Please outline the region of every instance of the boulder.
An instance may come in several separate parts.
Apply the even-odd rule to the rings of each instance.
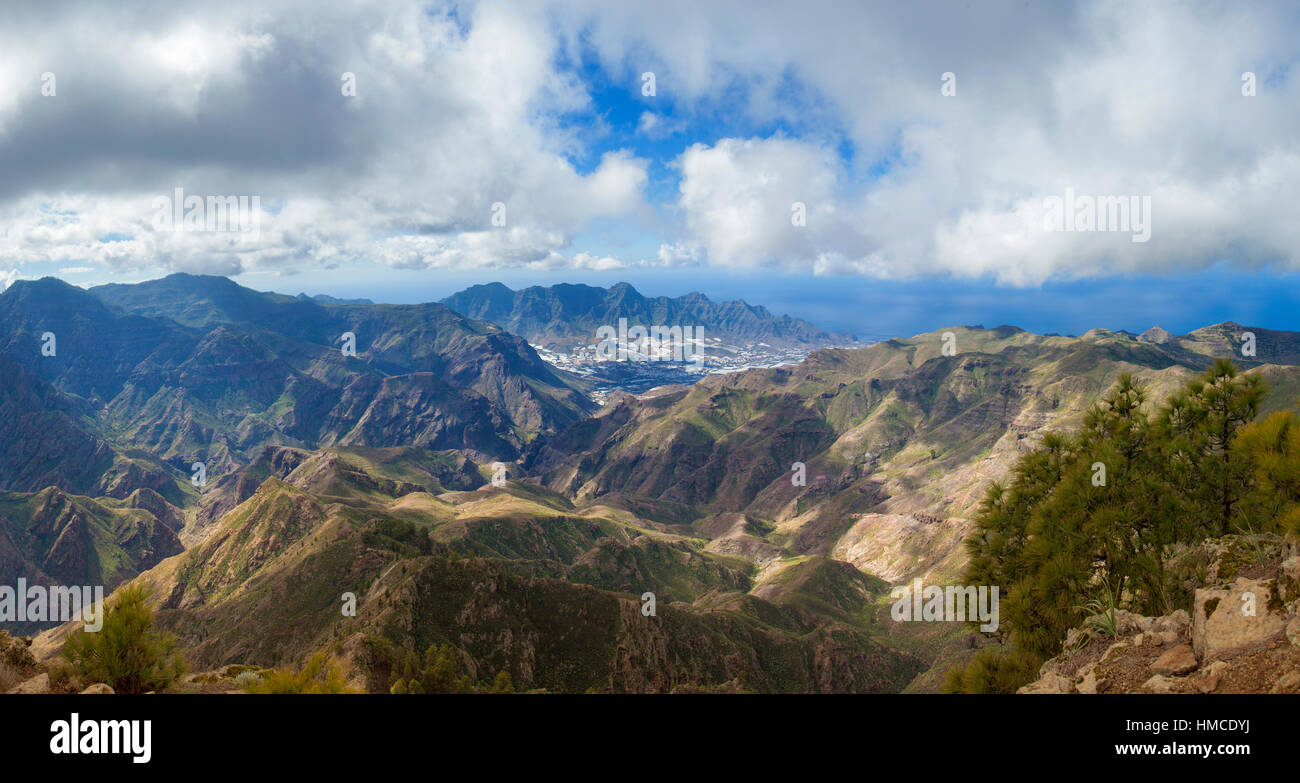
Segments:
[[[82,691],[81,694],[114,694],[115,692],[111,687],[103,683],[96,683],[89,686]]]
[[[1273,581],[1238,578],[1229,589],[1198,589],[1195,594],[1194,609],[1192,621],[1192,645],[1197,658],[1203,662],[1236,654],[1263,643],[1284,630],[1286,625],[1284,616],[1269,608],[1273,593]],[[1253,594],[1254,615],[1246,614],[1246,608],[1251,605],[1244,598],[1249,594]]]

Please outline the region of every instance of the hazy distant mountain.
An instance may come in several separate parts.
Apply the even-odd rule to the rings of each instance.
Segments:
[[[365,298],[339,298],[323,294],[318,294],[313,296],[309,296],[304,293],[300,293],[297,298],[302,299],[307,299],[324,304],[374,304],[372,300]]]
[[[540,346],[562,350],[596,341],[596,330],[603,325],[617,327],[621,318],[633,326],[702,326],[706,336],[735,344],[764,342],[777,347],[845,345],[853,342],[853,336],[830,333],[800,319],[774,315],[765,308],[736,300],[715,303],[699,292],[675,298],[644,296],[626,282],[606,288],[575,284],[560,284],[546,287],[536,286],[515,291],[500,283],[473,286],[444,299],[442,303],[471,318],[487,320]]]

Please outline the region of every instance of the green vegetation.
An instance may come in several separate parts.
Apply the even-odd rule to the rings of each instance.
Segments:
[[[422,656],[410,651],[405,652],[382,639],[372,638],[370,642],[373,658],[372,663],[388,669],[393,683],[387,691],[392,694],[430,694],[515,693],[512,679],[508,671],[500,670],[490,682],[477,682],[463,671],[460,654],[450,644],[430,645]]]
[[[970,557],[965,582],[1001,586],[1001,633],[1005,646],[982,652],[963,668],[950,671],[944,689],[957,692],[1006,692],[1035,678],[1041,662],[1058,653],[1068,630],[1086,621],[1091,634],[1114,635],[1114,611],[1120,608],[1151,615],[1190,607],[1191,595],[1174,575],[1170,560],[1189,545],[1244,530],[1268,533],[1300,531],[1300,420],[1294,411],[1279,411],[1256,421],[1266,389],[1258,375],[1242,376],[1231,362],[1222,360],[1169,398],[1160,408],[1149,414],[1145,389],[1126,374],[1087,415],[1079,431],[1071,435],[1048,434],[1039,449],[1022,457],[1006,482],[989,487],[967,547]]]
[[[295,670],[275,669],[264,672],[261,677],[245,686],[245,691],[254,694],[327,694],[356,693],[357,691],[348,688],[341,668],[323,652],[318,652],[310,658],[304,666]]]
[[[154,629],[152,611],[147,602],[148,594],[142,585],[131,585],[118,591],[115,602],[107,608],[101,629],[97,632],[78,631],[69,638],[63,650],[64,655],[79,675],[89,681],[107,683],[116,693],[141,693],[163,690],[184,672],[184,662],[172,635]]]

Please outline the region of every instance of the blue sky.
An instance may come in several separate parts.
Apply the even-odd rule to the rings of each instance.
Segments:
[[[138,1],[94,8],[63,2],[10,9],[0,37],[0,140],[0,284],[51,273],[81,285],[148,279],[177,271],[228,275],[256,289],[402,301],[439,298],[473,283],[631,282],[645,293],[740,298],[861,336],[906,335],[959,323],[1013,324],[1041,332],[1079,333],[1095,326],[1136,331],[1158,324],[1177,333],[1221,320],[1299,330],[1293,293],[1300,262],[1300,90],[1294,77],[1300,10],[1288,3],[911,3],[662,2],[651,5],[505,0],[447,3],[382,0],[362,6],[326,7],[304,0],[277,4]],[[217,224],[163,231],[155,216],[178,187],[191,196],[257,198],[240,230]],[[1050,202],[1065,195],[1089,217],[1066,231],[1045,219]],[[655,93],[643,94],[644,73],[654,73]],[[92,41],[75,33],[89,24],[100,33]]]

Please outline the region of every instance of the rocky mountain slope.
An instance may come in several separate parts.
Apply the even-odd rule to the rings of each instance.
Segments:
[[[163,509],[174,509],[152,490],[137,490],[128,500],[96,499],[68,494],[54,486],[36,493],[0,492],[0,571],[11,588],[20,577],[31,585],[100,585],[107,591],[183,549],[175,528],[177,520]],[[31,632],[49,623],[25,623],[5,624],[14,632]]]
[[[696,384],[626,399],[571,427],[535,441],[525,455],[524,467],[548,487],[578,501],[621,505],[698,531],[716,514],[743,514],[768,528],[765,540],[800,554],[824,554],[846,559],[873,575],[893,581],[955,576],[964,558],[960,545],[985,486],[1049,429],[1069,429],[1122,372],[1150,386],[1152,399],[1161,399],[1210,363],[1213,347],[1186,337],[1177,345],[1148,343],[1124,334],[1095,330],[1079,338],[1041,336],[1004,326],[994,330],[955,328],[858,349],[819,350],[798,366],[709,377]],[[1289,406],[1300,374],[1295,367],[1264,363],[1265,354],[1245,363],[1275,386],[1268,405]],[[954,336],[956,354],[943,356],[944,334]],[[797,463],[805,465],[804,484],[796,483]]]
[[[370,690],[387,691],[391,674],[377,649],[424,649],[435,642],[455,645],[472,677],[505,670],[524,689],[668,692],[684,689],[746,689],[799,692],[888,691],[901,689],[921,669],[921,660],[879,642],[871,613],[861,611],[883,592],[885,584],[826,558],[790,561],[766,578],[742,558],[710,552],[699,539],[680,535],[616,509],[574,506],[562,497],[525,484],[445,491],[438,478],[448,467],[423,450],[358,451],[329,449],[277,461],[288,473],[268,476],[253,494],[223,516],[202,542],[139,576],[158,602],[160,624],[179,635],[193,665],[206,669],[234,663],[268,666],[301,659],[315,650],[333,648],[350,661],[356,677]],[[32,649],[45,657],[58,648],[66,627],[42,635]],[[355,617],[342,613],[344,593],[356,595]],[[653,616],[642,611],[645,592],[657,598]]]
[[[6,573],[74,583],[114,585],[180,549],[177,532],[192,540],[231,503],[221,503],[227,478],[252,465],[269,445],[309,449],[330,445],[456,449],[481,461],[513,458],[532,437],[584,418],[596,406],[584,396],[584,382],[546,365],[522,339],[434,304],[403,307],[317,301],[251,291],[225,279],[178,275],[142,284],[106,286],[90,293],[52,278],[14,283],[0,297],[0,372],[8,379],[0,390],[0,489],[15,492],[2,520]],[[77,512],[47,521],[32,497],[55,488]],[[147,499],[124,521],[118,501]],[[340,351],[343,333],[355,335],[355,356]]]
[[[1179,336],[1093,331],[1079,337],[1041,336],[1013,328],[956,327],[863,348],[820,350],[796,366],[752,370],[622,397],[593,415],[580,382],[545,365],[522,339],[438,305],[395,307],[258,294],[231,284],[179,276],[137,287],[106,287],[89,294],[49,286],[0,296],[11,331],[3,352],[25,383],[7,392],[19,419],[51,405],[80,455],[52,479],[97,497],[13,495],[7,561],[36,574],[46,562],[71,563],[51,541],[14,533],[45,506],[112,533],[105,563],[121,566],[104,579],[134,579],[151,587],[162,625],[179,636],[195,668],[293,665],[322,650],[346,660],[355,686],[384,692],[395,683],[396,657],[448,644],[477,682],[505,671],[519,687],[560,691],[744,690],[853,692],[938,690],[945,670],[987,643],[959,623],[899,623],[890,618],[890,586],[920,579],[939,585],[959,578],[967,558],[963,543],[985,487],[1051,430],[1071,429],[1119,375],[1131,372],[1159,401],[1240,343],[1236,324]],[[1300,377],[1287,334],[1255,330],[1257,355],[1235,358],[1273,388],[1264,411],[1290,406],[1300,394]],[[86,314],[66,330],[73,350],[49,365],[19,353],[37,344],[48,322],[70,312]],[[205,441],[216,470],[203,488],[188,485],[185,460]],[[94,478],[105,464],[142,481],[154,470],[171,493],[134,491],[129,481]],[[45,633],[32,648],[46,658],[56,653],[67,627]],[[330,336],[355,329],[359,356],[341,357]],[[498,460],[508,464],[508,483],[489,482]],[[642,613],[646,592],[655,594],[656,614]],[[100,363],[95,348],[122,352]],[[355,597],[355,614],[343,613],[347,593]],[[46,478],[27,468],[26,486]],[[167,550],[168,534],[189,548]]]

